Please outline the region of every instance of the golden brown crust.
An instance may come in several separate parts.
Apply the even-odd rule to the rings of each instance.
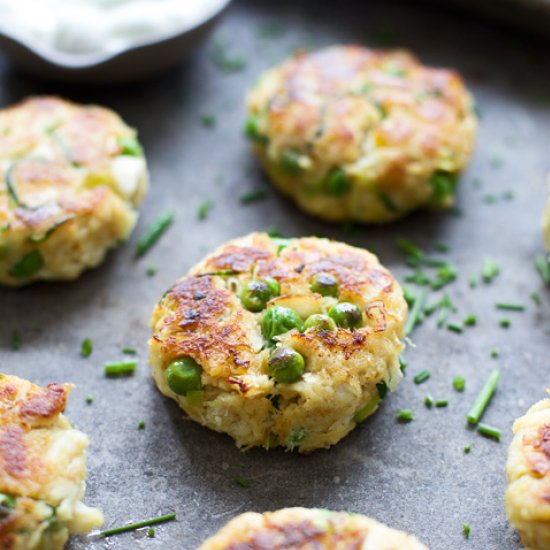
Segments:
[[[283,240],[271,238],[263,233],[254,233],[224,245],[192,269],[166,293],[155,308],[151,320],[150,360],[155,379],[161,391],[174,398],[194,419],[220,431],[227,431],[243,446],[259,445],[274,446],[276,441],[288,448],[298,447],[304,452],[335,443],[356,425],[355,415],[369,402],[378,397],[377,384],[385,383],[393,390],[401,377],[398,361],[407,307],[398,284],[374,256],[367,251],[325,239],[309,238]],[[310,328],[300,331],[295,328],[275,338],[275,343],[267,342],[261,326],[266,311],[275,306],[290,308],[304,321],[312,314],[326,314],[338,302],[348,302],[356,306],[362,318],[360,326],[353,329],[338,327],[328,330]],[[191,405],[184,396],[177,395],[168,387],[165,372],[172,362],[183,357],[193,359],[201,368],[204,399],[200,404]],[[292,348],[303,356],[306,365],[303,379],[287,384],[277,384],[269,373],[268,361],[274,347]],[[280,289],[280,293],[267,302],[265,310],[254,312],[246,309],[241,300],[241,289],[252,280],[275,279]],[[338,280],[337,296],[324,296],[312,290],[311,279],[321,272]]]
[[[311,53],[299,52],[278,66],[264,73],[248,94],[247,102],[250,115],[255,117],[254,151],[259,157],[265,170],[283,192],[292,196],[306,211],[332,221],[351,219],[366,222],[377,222],[395,219],[420,206],[447,207],[452,203],[452,188],[442,196],[436,195],[430,180],[438,170],[451,175],[457,175],[466,165],[472,152],[476,129],[472,100],[457,72],[450,70],[425,67],[409,52],[402,50],[369,50],[358,45],[328,47]],[[326,189],[333,170],[343,170],[349,189],[337,191]],[[294,166],[288,166],[284,158],[292,154]]]
[[[81,106],[54,97],[35,97],[0,111],[0,283],[16,286],[40,279],[74,279],[83,269],[97,265],[108,250],[127,237],[136,221],[136,207],[141,202],[147,187],[147,170],[133,131],[111,110],[94,106]],[[41,263],[35,269],[17,270],[16,266],[25,256],[32,253],[40,255]],[[134,153],[128,153],[123,147],[129,141],[136,144]]]
[[[199,550],[312,550],[316,549],[345,550],[427,550],[424,546],[413,537],[402,532],[393,530],[365,516],[325,510],[298,508],[289,508],[267,513],[262,514],[250,513],[242,514],[233,519],[215,535],[203,543]]]

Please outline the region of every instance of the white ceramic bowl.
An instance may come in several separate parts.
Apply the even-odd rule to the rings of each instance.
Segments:
[[[59,81],[88,84],[111,84],[124,83],[144,79],[164,71],[186,58],[205,37],[228,6],[231,0],[224,0],[216,12],[208,14],[202,21],[190,28],[151,40],[144,41],[114,52],[87,54],[66,54],[44,46],[35,41],[28,40],[6,32],[0,32],[0,48],[15,65],[32,74]]]

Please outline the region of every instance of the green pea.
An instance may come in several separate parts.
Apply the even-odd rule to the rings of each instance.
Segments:
[[[40,253],[36,250],[25,255],[15,264],[9,270],[9,275],[16,278],[27,278],[37,273],[44,265],[44,261]]]
[[[16,504],[16,498],[10,495],[8,495],[4,493],[0,493],[0,506],[2,506],[6,508],[11,509],[15,508]]]
[[[458,178],[457,174],[452,173],[441,170],[434,173],[430,181],[433,189],[432,195],[430,201],[437,204],[446,200],[454,191],[458,182]]]
[[[121,148],[121,154],[124,155],[140,157],[143,156],[143,150],[138,140],[134,137],[126,136],[118,138],[118,142]]]
[[[313,314],[307,318],[304,324],[304,330],[312,329],[321,330],[326,330],[331,331],[336,329],[336,324],[332,318],[327,315],[321,314]]]
[[[247,119],[245,125],[245,134],[250,140],[255,141],[259,143],[266,144],[268,141],[267,137],[262,134],[261,130],[260,117],[257,115],[250,115]]]
[[[311,290],[324,296],[336,296],[338,291],[338,281],[332,274],[325,272],[319,272],[312,277],[310,281]]]
[[[299,379],[302,375],[305,369],[305,361],[301,354],[291,348],[279,348],[270,356],[268,364],[269,372],[276,382],[283,383],[292,383]]]
[[[326,192],[330,195],[336,196],[340,196],[348,193],[351,189],[351,183],[348,178],[345,171],[340,168],[336,168],[330,172],[325,182],[325,188]]]
[[[294,151],[289,150],[282,153],[279,161],[281,168],[288,172],[293,173],[297,173],[302,171],[303,169],[300,163],[300,154]]]
[[[303,322],[297,313],[293,310],[289,308],[281,306],[273,306],[266,311],[262,320],[262,331],[264,335],[268,340],[272,340],[276,336],[287,332],[295,328],[302,332],[303,328]]]
[[[171,363],[166,370],[165,374],[168,387],[175,393],[179,395],[185,395],[189,392],[201,390],[202,386],[201,381],[202,368],[191,358],[187,357],[175,360]]]
[[[274,297],[280,295],[280,285],[275,279],[269,278],[253,280],[244,286],[240,296],[243,306],[250,311],[254,312],[258,312],[265,308],[268,301]]]
[[[360,325],[362,319],[361,310],[356,305],[346,302],[341,302],[330,308],[329,315],[335,322],[337,326],[349,329],[354,328]]]

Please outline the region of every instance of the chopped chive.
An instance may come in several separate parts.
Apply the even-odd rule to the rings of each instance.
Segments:
[[[31,277],[41,270],[44,265],[44,261],[43,258],[38,250],[35,250],[26,254],[21,258],[8,270],[8,274],[12,277],[22,279]]]
[[[493,358],[497,358],[499,356],[499,352],[498,348],[492,348],[490,352],[490,356]]]
[[[499,323],[502,328],[509,328],[511,324],[510,320],[508,319],[501,319]]]
[[[431,374],[431,372],[427,370],[423,370],[415,376],[414,376],[413,380],[416,385],[420,384],[424,382],[430,378]]]
[[[397,411],[397,420],[401,422],[410,422],[414,419],[414,415],[411,409],[401,409]]]
[[[540,295],[539,292],[535,291],[534,291],[530,293],[530,297],[535,304],[535,305],[540,306],[542,305],[542,300]]]
[[[476,178],[472,181],[473,188],[474,187],[478,189],[481,187],[482,187],[482,181],[480,179]]]
[[[166,212],[157,218],[145,231],[139,240],[136,247],[136,257],[142,256],[154,245],[170,226],[174,219],[174,214],[171,212]]]
[[[16,351],[20,349],[21,343],[21,335],[19,330],[15,329],[12,331],[11,340],[11,344],[12,350]]]
[[[419,261],[425,256],[425,253],[417,246],[408,239],[404,238],[399,238],[396,242],[399,249],[406,255]]]
[[[460,324],[451,322],[447,324],[447,329],[450,331],[457,333],[462,333],[463,331],[463,326]]]
[[[282,231],[281,233],[280,229],[275,226],[272,226],[265,229],[265,231],[269,237],[274,238],[282,238],[283,236]]]
[[[128,376],[133,374],[137,367],[137,360],[124,360],[126,361],[112,362],[108,362],[104,364],[104,374],[109,377]]]
[[[207,200],[200,204],[197,211],[197,215],[199,219],[200,220],[204,220],[208,215],[210,211],[214,206],[214,202],[211,200]]]
[[[490,283],[500,274],[501,270],[499,265],[495,263],[492,259],[486,258],[483,263],[482,268],[482,278],[485,283]]]
[[[245,205],[253,203],[265,199],[267,195],[266,191],[262,190],[257,190],[241,195],[239,198],[240,203]]]
[[[176,513],[171,513],[160,516],[139,522],[125,525],[115,528],[105,530],[100,532],[99,535],[105,537],[122,533],[138,529],[144,527],[161,523],[173,520],[176,518]]]
[[[465,523],[463,525],[463,531],[464,537],[468,539],[469,538],[471,529],[469,524]]]
[[[449,250],[449,245],[448,245],[445,243],[436,243],[435,247],[436,251],[440,252],[441,253],[447,253]]]
[[[93,348],[93,344],[91,339],[90,338],[86,338],[82,341],[81,346],[81,350],[80,355],[85,358],[90,356],[92,354]]]
[[[217,122],[217,120],[215,116],[211,114],[203,114],[200,119],[203,126],[207,128],[212,128],[216,126]]]
[[[442,328],[445,324],[450,310],[451,311],[456,311],[456,307],[451,300],[447,293],[444,293],[443,297],[440,302],[440,309],[437,321],[437,328]]]
[[[433,406],[434,402],[434,400],[431,394],[427,394],[424,400],[424,403],[427,408],[431,408]]]
[[[407,367],[407,363],[406,359],[402,356],[399,356],[399,363],[401,372],[403,372],[404,373]]]
[[[465,454],[469,454],[471,451],[472,447],[473,446],[469,443],[464,446],[463,451]]]
[[[503,159],[499,156],[495,154],[491,157],[490,164],[492,168],[499,168],[501,167],[503,163]]]
[[[499,441],[501,437],[501,431],[497,428],[488,425],[483,423],[478,423],[478,433],[487,437],[492,438]]]
[[[404,286],[403,291],[403,296],[409,307],[411,307],[414,302],[416,298],[416,295],[409,286]]]
[[[150,265],[149,267],[148,265],[146,272],[147,276],[152,277],[158,272],[158,267],[155,265]]]
[[[149,527],[148,531],[147,532],[147,536],[150,538],[154,538],[156,534],[156,531],[154,527]]]
[[[261,38],[276,38],[284,34],[284,27],[279,22],[273,21],[269,21],[259,25],[257,30],[256,35]]]
[[[476,325],[477,321],[477,317],[475,315],[471,314],[465,317],[463,321],[463,324],[470,327]]]
[[[535,256],[535,264],[536,268],[543,280],[546,285],[550,285],[550,261],[547,255],[541,255],[543,254]]]
[[[494,304],[497,309],[510,311],[516,311],[521,312],[525,310],[525,306],[521,304],[499,302],[499,303]]]
[[[458,392],[463,392],[465,388],[465,378],[463,377],[455,377],[453,380],[452,385],[453,383],[453,388]]]
[[[214,48],[212,52],[212,60],[217,67],[221,70],[228,73],[242,71],[246,66],[246,61],[243,57],[232,55],[227,52],[227,43],[224,41],[219,41],[214,44]]]
[[[449,406],[448,405],[448,400],[446,399],[435,400],[435,406],[440,408]]]
[[[87,394],[85,400],[88,405],[91,405],[93,402],[93,395],[91,394]]]
[[[433,314],[440,306],[440,302],[439,301],[433,303],[426,306],[425,306],[423,311],[426,316],[429,316]]]
[[[122,349],[122,353],[125,354],[131,355],[135,355],[138,353],[136,349],[135,348],[131,348],[127,347]]]
[[[499,370],[496,370],[492,372],[487,381],[479,393],[467,414],[467,419],[469,423],[474,425],[478,423],[486,409],[496,389],[500,376]]]
[[[138,429],[141,430],[145,428],[145,422],[144,420],[140,420],[138,423]]]
[[[244,477],[242,476],[236,476],[235,480],[235,483],[241,487],[245,488],[249,488],[250,486],[250,481]]]
[[[415,299],[409,315],[406,322],[405,327],[405,333],[408,337],[419,322],[419,318],[421,314],[423,308],[427,293],[426,289],[422,289],[418,294]]]
[[[487,204],[493,204],[497,202],[497,198],[494,194],[490,193],[486,193],[483,197],[483,201]]]
[[[502,195],[503,199],[508,200],[513,200],[515,196],[514,192],[511,190],[505,190]]]
[[[477,286],[477,277],[475,276],[470,276],[468,280],[468,283],[471,289],[478,287]]]

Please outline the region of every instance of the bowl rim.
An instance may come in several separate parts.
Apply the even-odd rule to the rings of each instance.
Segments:
[[[17,44],[46,63],[63,69],[78,70],[85,70],[105,64],[118,57],[139,49],[155,46],[173,40],[209,23],[223,12],[228,7],[232,0],[221,0],[217,8],[209,12],[199,21],[190,26],[175,31],[160,33],[146,39],[134,42],[129,47],[120,47],[111,51],[96,53],[73,54],[59,51],[44,45],[37,40],[24,38],[19,34],[0,29],[0,37]]]

